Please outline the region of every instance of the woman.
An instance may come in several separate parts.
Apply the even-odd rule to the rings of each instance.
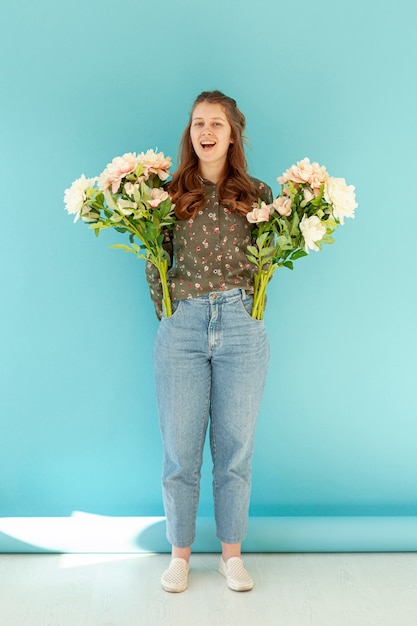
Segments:
[[[161,319],[155,341],[154,354],[156,388],[164,455],[162,480],[168,539],[172,546],[172,559],[160,582],[166,591],[182,592],[187,586],[191,545],[194,541],[203,449],[207,427],[210,420],[210,443],[213,462],[213,490],[217,535],[223,546],[219,569],[231,589],[244,592],[254,585],[241,560],[241,544],[246,534],[251,482],[251,464],[256,420],[260,408],[269,359],[269,346],[263,322],[251,318],[254,268],[246,257],[247,245],[251,243],[251,225],[245,217],[259,197],[267,203],[272,203],[272,191],[260,181],[248,176],[243,144],[245,119],[233,99],[215,91],[204,92],[196,99],[180,145],[180,164],[168,187],[178,220],[172,235],[170,282],[173,316]],[[161,292],[152,266],[147,265],[147,276],[157,313],[161,318]]]

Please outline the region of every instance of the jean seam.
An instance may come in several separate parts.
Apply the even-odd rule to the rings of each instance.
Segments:
[[[205,404],[204,419],[204,423],[200,431],[200,440],[198,446],[198,453],[199,465],[197,475],[195,476],[196,482],[194,492],[194,497],[192,517],[193,523],[195,528],[199,502],[200,497],[201,483],[201,471],[203,460],[203,449],[207,431],[209,408],[210,388],[207,393]]]
[[[220,525],[219,524],[219,518],[217,506],[217,491],[216,470],[215,472],[216,467],[216,463],[217,457],[216,455],[217,451],[215,429],[215,423],[211,418],[211,449],[213,468],[213,501],[215,516],[216,526]]]

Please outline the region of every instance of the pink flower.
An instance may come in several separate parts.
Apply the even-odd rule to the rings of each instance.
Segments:
[[[307,183],[311,186],[313,190],[320,189],[320,187],[327,180],[328,176],[325,166],[321,166],[315,162],[311,163],[309,158],[305,158],[293,165],[276,180],[283,186],[286,182],[290,181],[296,184],[300,184]]]
[[[273,209],[278,212],[282,216],[289,217],[292,212],[292,205],[291,198],[280,196],[274,200],[272,204]]]
[[[156,154],[153,150],[149,150],[145,153],[142,152],[138,157],[138,161],[144,166],[144,174],[147,179],[151,173],[155,174],[159,177],[161,181],[165,181],[169,176],[169,169],[172,165],[172,161],[170,157],[165,157],[162,152]]]
[[[149,204],[152,208],[156,208],[158,207],[160,203],[167,199],[169,196],[167,192],[160,188],[152,188],[151,191],[151,199],[149,200]]]
[[[98,185],[101,190],[105,191],[111,187],[112,193],[116,193],[119,189],[122,178],[131,173],[135,170],[139,162],[138,158],[135,153],[127,153],[120,157],[116,157],[107,166],[98,179]]]
[[[250,223],[268,222],[270,218],[270,212],[271,214],[270,207],[264,202],[262,202],[261,207],[254,208],[251,212],[246,215],[247,219]]]

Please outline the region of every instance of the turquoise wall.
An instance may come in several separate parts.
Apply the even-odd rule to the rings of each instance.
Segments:
[[[157,147],[173,157],[194,97],[202,90],[217,88],[236,98],[248,121],[250,171],[279,191],[276,176],[306,155],[356,186],[359,209],[336,233],[336,244],[297,262],[294,272],[279,270],[270,286],[266,319],[272,351],[271,367],[257,434],[252,504],[254,516],[382,516],[417,515],[416,280],[417,266],[414,235],[417,119],[415,74],[417,6],[414,0],[336,3],[330,0],[302,1],[295,4],[280,1],[164,0],[156,4],[128,0],[14,1],[3,8],[0,44],[1,299],[0,316],[0,515],[7,517],[69,517],[74,511],[113,516],[162,516],[160,489],[161,449],[153,388],[152,345],[157,323],[149,298],[141,261],[108,246],[121,240],[116,232],[97,238],[81,223],[74,224],[63,208],[63,191],[79,175],[96,176],[115,155]],[[207,453],[199,514],[211,515],[210,459]]]

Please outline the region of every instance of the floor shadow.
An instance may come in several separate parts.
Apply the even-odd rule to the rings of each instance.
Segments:
[[[154,523],[148,526],[138,534],[135,540],[135,544],[138,549],[145,551],[163,553],[171,551],[171,546],[166,537],[166,528],[165,519]]]
[[[25,542],[10,536],[3,532],[0,532],[0,553],[35,553],[50,554],[55,552],[53,550],[49,550],[37,545]]]

